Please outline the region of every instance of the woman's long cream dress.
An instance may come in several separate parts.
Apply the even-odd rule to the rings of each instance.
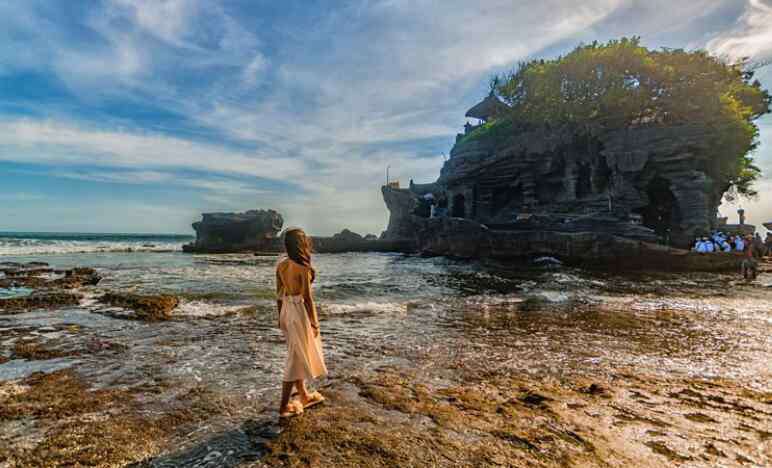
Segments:
[[[285,259],[277,265],[276,275],[277,291],[277,296],[282,302],[279,320],[280,326],[287,343],[288,351],[283,381],[288,382],[316,378],[327,374],[322,349],[322,345],[320,336],[315,337],[305,306],[306,302],[311,305],[316,322],[318,322],[315,306],[311,291],[312,274],[310,269],[296,263],[289,259]]]

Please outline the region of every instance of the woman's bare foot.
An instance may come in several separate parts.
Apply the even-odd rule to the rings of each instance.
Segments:
[[[299,399],[305,409],[312,407],[325,401],[325,397],[321,395],[318,391],[314,391],[310,393],[306,393],[306,396]]]
[[[281,407],[279,411],[279,418],[283,419],[295,416],[302,414],[304,409],[304,405],[300,402],[296,400],[292,400],[287,404]]]

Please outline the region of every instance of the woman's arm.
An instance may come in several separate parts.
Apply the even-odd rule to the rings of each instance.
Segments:
[[[278,323],[280,329],[281,327],[281,321],[280,317],[282,305],[283,284],[281,278],[277,268],[276,275],[276,289],[277,305],[277,309]]]
[[[319,335],[319,324],[311,286],[311,271],[306,271],[304,275],[304,282],[303,293],[304,305],[311,325],[314,330],[314,335],[315,337]]]

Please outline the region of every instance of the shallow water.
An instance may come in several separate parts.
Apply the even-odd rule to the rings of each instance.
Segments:
[[[661,375],[737,379],[749,387],[769,392],[772,373],[772,291],[763,285],[772,279],[763,274],[757,283],[746,285],[733,276],[713,274],[612,276],[564,268],[537,268],[385,254],[333,254],[314,257],[319,277],[314,289],[321,313],[323,337],[328,366],[333,373],[394,363],[424,365],[456,363],[490,367],[493,372],[539,376],[606,375],[624,367]],[[185,441],[203,440],[254,414],[255,408],[273,408],[286,350],[277,326],[273,289],[276,258],[239,255],[211,256],[176,253],[109,253],[97,253],[2,257],[10,262],[46,261],[56,267],[94,266],[105,279],[88,293],[93,296],[107,290],[177,294],[183,299],[173,321],[149,323],[121,320],[100,314],[99,306],[87,299],[81,307],[0,317],[0,355],[9,356],[15,340],[34,338],[45,347],[72,356],[34,362],[11,361],[0,365],[0,381],[19,378],[31,372],[71,366],[97,389],[173,381],[172,389],[147,401],[156,411],[186,388],[201,386],[245,401],[245,407],[222,414]]]
[[[11,288],[0,288],[0,299],[12,298],[19,297],[23,297],[29,295],[34,291],[32,289],[21,287],[13,287]]]

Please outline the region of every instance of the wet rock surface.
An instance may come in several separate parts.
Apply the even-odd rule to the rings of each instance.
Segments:
[[[271,296],[257,303],[249,314],[220,315],[210,321],[175,311],[174,319],[155,323],[117,320],[82,307],[0,316],[0,420],[0,463],[10,467],[43,466],[243,467],[272,466],[767,466],[772,459],[772,383],[771,298],[763,281],[747,284],[728,274],[644,274],[624,276],[565,268],[516,270],[494,262],[475,268],[468,262],[383,255],[366,264],[367,277],[345,269],[361,256],[319,256],[319,295],[324,345],[331,376],[314,384],[329,400],[281,426],[275,412],[285,350]],[[272,272],[273,263],[245,255],[240,263],[234,256],[227,265],[189,260],[201,282],[212,282],[202,275],[216,266],[215,275]],[[335,295],[351,295],[352,284],[363,284],[369,294],[384,280],[391,293],[407,297],[398,305],[339,303]],[[117,279],[105,274],[105,283],[113,288]],[[135,280],[135,290],[152,295]],[[328,278],[339,273],[339,287]]]
[[[603,385],[610,390],[587,392],[587,387],[599,388],[599,384],[578,377],[540,381],[495,372],[491,374],[484,368],[467,376],[462,384],[445,382],[430,371],[417,372],[408,368],[384,367],[373,372],[336,380],[325,390],[331,401],[325,407],[313,410],[289,422],[284,432],[268,444],[269,453],[260,466],[449,466],[605,466],[611,465],[663,466],[688,462],[695,466],[731,465],[744,458],[759,463],[769,459],[769,431],[763,427],[772,415],[762,393],[750,393],[732,383],[695,380],[665,380],[649,375],[619,373],[604,377]],[[744,428],[746,444],[723,437],[726,430],[736,431],[738,427]],[[663,388],[678,389],[663,395]]]
[[[30,310],[39,309],[52,309],[61,307],[78,305],[83,295],[72,292],[67,292],[59,291],[57,292],[37,292],[27,296],[14,298],[0,299],[0,315],[19,313]]]
[[[161,321],[171,319],[173,310],[179,305],[179,298],[171,295],[143,295],[115,292],[111,292],[98,297],[98,302],[111,306],[126,309],[128,309],[129,313],[104,311],[103,313],[111,314],[116,317],[149,321]]]
[[[26,287],[40,289],[76,289],[85,286],[97,285],[102,279],[95,269],[83,267],[61,270],[55,269],[37,262],[25,264],[18,264],[13,268],[6,268],[1,271],[4,275],[0,279],[0,288]]]
[[[37,309],[53,309],[78,305],[84,296],[79,290],[85,287],[98,285],[102,278],[94,268],[79,267],[68,269],[55,269],[42,262],[18,263],[10,263],[6,262],[2,271],[3,275],[0,279],[0,288],[9,291],[28,291],[30,294],[17,294],[4,298],[0,298],[0,314],[15,314]]]
[[[4,428],[3,436],[0,440],[0,463],[13,467],[47,466],[124,466],[148,457],[159,450],[168,440],[168,434],[201,422],[213,412],[226,409],[227,404],[205,390],[196,387],[183,390],[177,405],[164,411],[147,411],[147,398],[142,403],[141,396],[164,390],[170,383],[122,388],[100,389],[90,388],[79,373],[69,370],[62,370],[47,374],[34,374],[16,383],[0,383],[0,423]],[[11,445],[7,439],[25,439],[23,429],[31,417],[41,421],[47,432],[42,440],[31,440]]]

